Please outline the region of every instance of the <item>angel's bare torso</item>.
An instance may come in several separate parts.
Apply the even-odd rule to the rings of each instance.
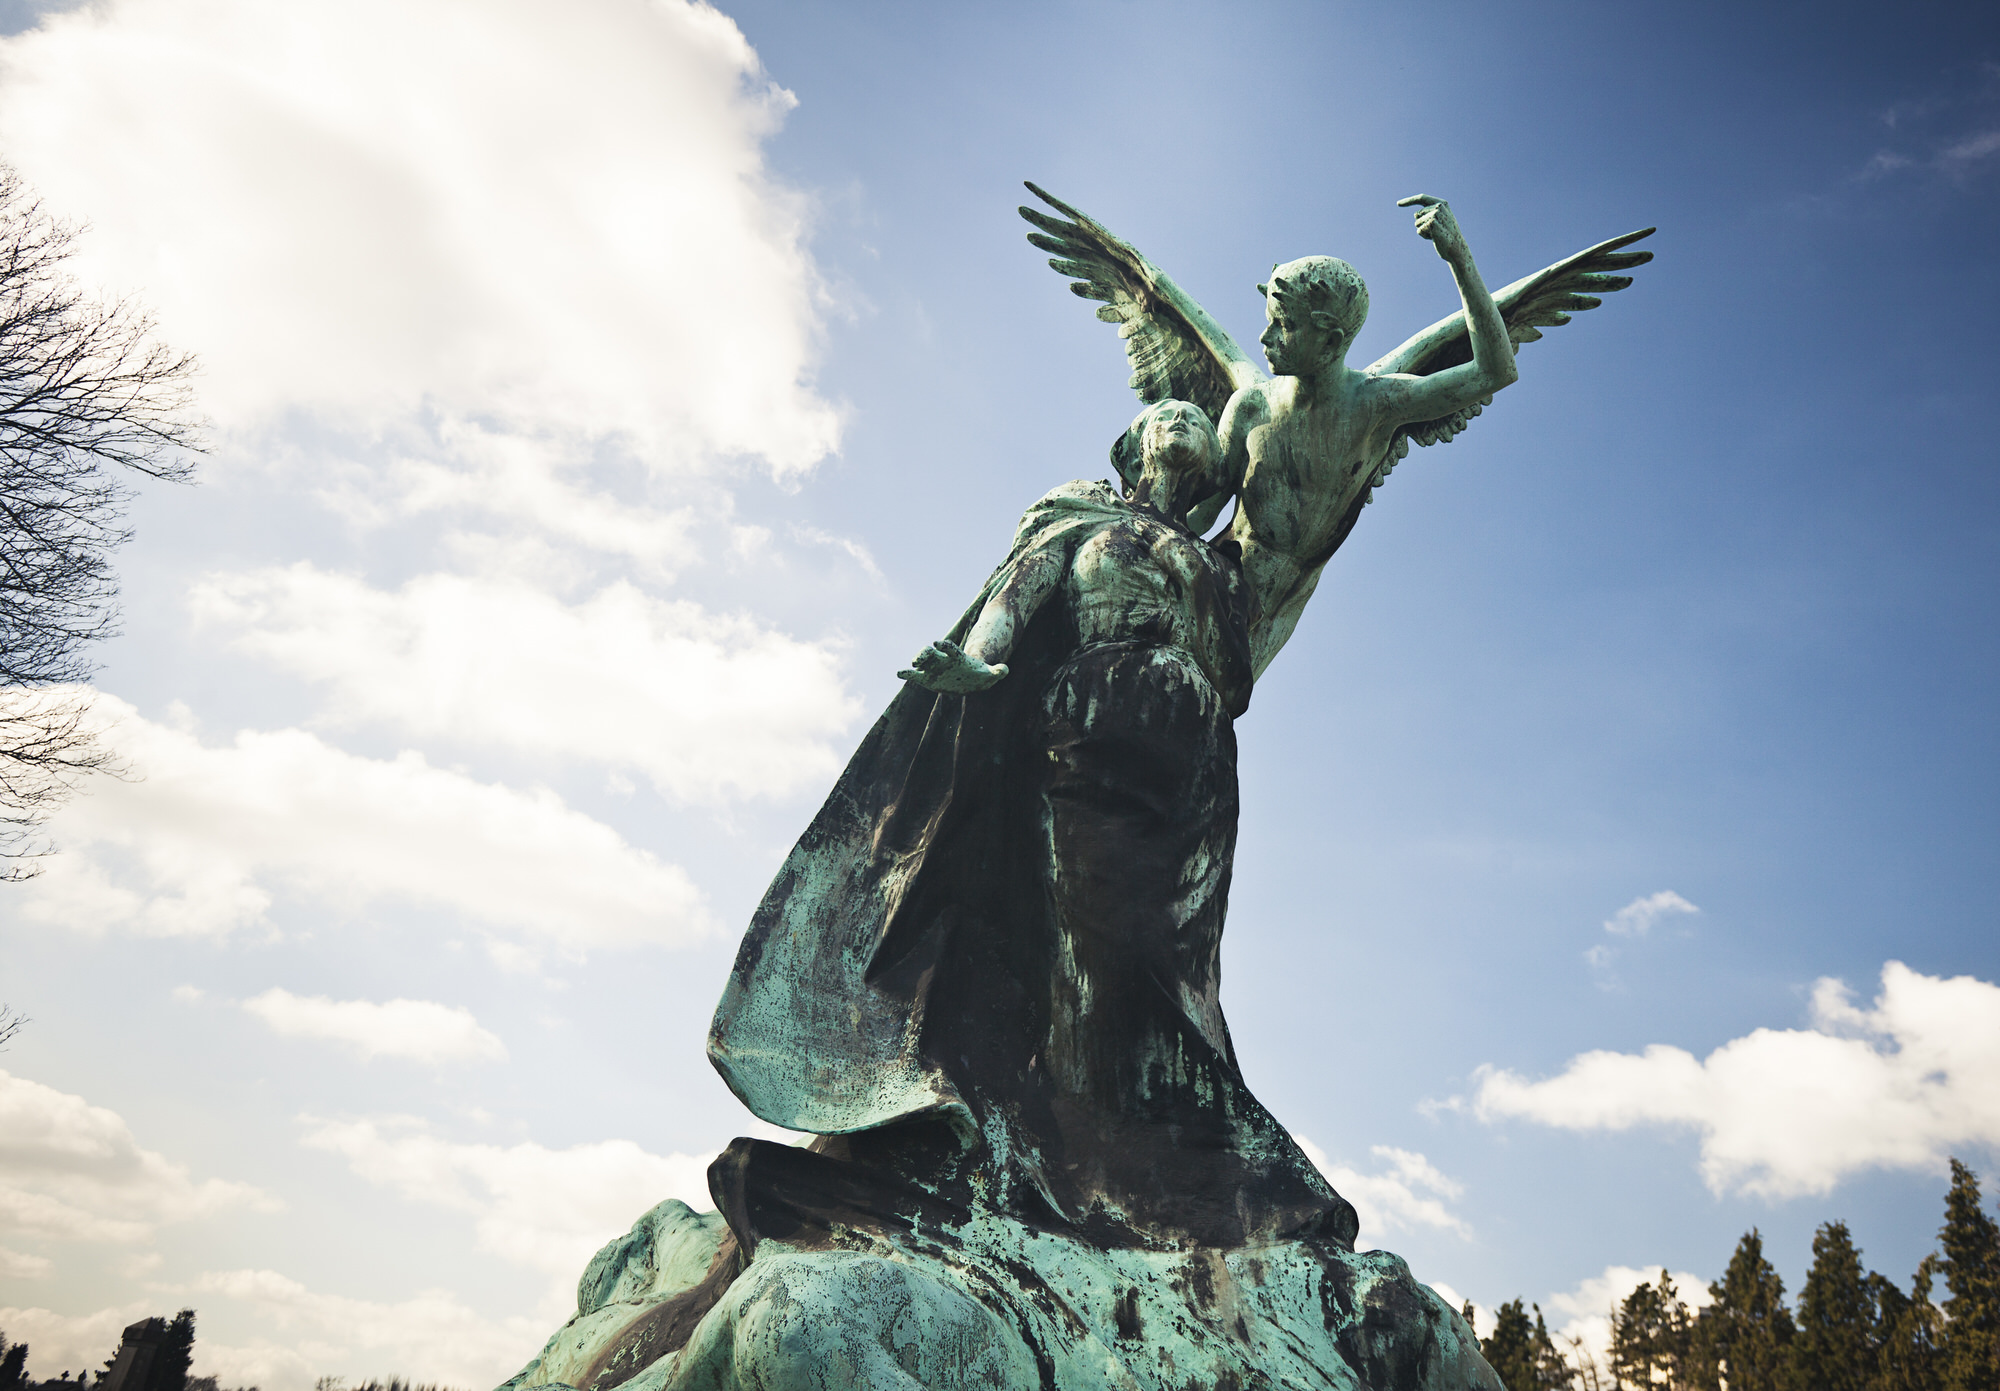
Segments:
[[[1258,600],[1251,645],[1259,674],[1289,637],[1339,538],[1347,515],[1375,482],[1403,421],[1393,403],[1398,393],[1378,378],[1343,368],[1333,381],[1279,377],[1238,391],[1225,410],[1220,433],[1230,460],[1242,480],[1229,535],[1241,548],[1244,574]]]

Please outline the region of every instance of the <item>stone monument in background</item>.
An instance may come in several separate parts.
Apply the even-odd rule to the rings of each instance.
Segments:
[[[1356,1250],[1357,1216],[1243,1083],[1219,1001],[1219,957],[1239,809],[1233,727],[1348,531],[1410,445],[1449,441],[1516,376],[1515,348],[1625,286],[1650,253],[1624,249],[1651,229],[1607,241],[1490,295],[1448,205],[1430,196],[1404,200],[1455,278],[1464,307],[1364,370],[1344,360],[1369,308],[1364,282],[1345,261],[1313,256],[1275,267],[1264,286],[1266,373],[1168,277],[1098,223],[1030,185],[1055,214],[1024,208],[1033,242],[1123,336],[1144,410],[1110,451],[1122,484],[1066,482],[1028,508],[1009,553],[948,635],[926,646],[766,893],[746,935],[709,1036],[710,1059],[751,1112],[811,1142],[734,1141],[709,1169],[715,1212],[665,1201],[594,1258],[580,1281],[577,1313],[503,1390],[787,1391],[791,1388],[1025,1388],[1154,1391],[1262,1387],[1447,1391],[1500,1386],[1464,1321],[1392,1254]]]

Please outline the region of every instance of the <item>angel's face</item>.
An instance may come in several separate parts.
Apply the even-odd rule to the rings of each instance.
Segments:
[[[1309,375],[1316,371],[1328,348],[1331,331],[1315,322],[1312,314],[1284,305],[1273,292],[1266,297],[1267,325],[1260,338],[1268,363],[1275,374],[1296,376]]]

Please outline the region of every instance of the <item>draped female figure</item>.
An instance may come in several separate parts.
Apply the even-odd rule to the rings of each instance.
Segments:
[[[1238,815],[1234,721],[1251,698],[1251,601],[1232,546],[1206,542],[1186,529],[1186,513],[1222,486],[1217,434],[1198,407],[1167,401],[1145,411],[1115,449],[1130,489],[1072,482],[1028,509],[1009,555],[952,633],[914,658],[907,685],[869,735],[759,907],[716,1016],[709,1054],[731,1087],[759,1117],[818,1135],[809,1154],[743,1141],[725,1158],[717,1190],[740,1240],[834,1225],[985,1206],[1117,1244],[1193,1243],[1218,1247],[1311,1234],[1351,1243],[1355,1215],[1243,1083],[1219,1002],[1219,956]]]

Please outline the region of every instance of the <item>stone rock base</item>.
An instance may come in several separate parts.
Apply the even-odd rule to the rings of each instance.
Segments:
[[[952,1391],[1035,1387],[1048,1391],[1321,1391],[1504,1391],[1459,1314],[1386,1252],[1355,1253],[1330,1240],[1279,1241],[1227,1250],[1102,1248],[1070,1235],[983,1213],[949,1229],[841,1233],[832,1248],[801,1249],[765,1238],[746,1262],[721,1217],[669,1199],[593,1258],[579,1286],[578,1312],[502,1391],[563,1387],[581,1391],[845,1391]]]

